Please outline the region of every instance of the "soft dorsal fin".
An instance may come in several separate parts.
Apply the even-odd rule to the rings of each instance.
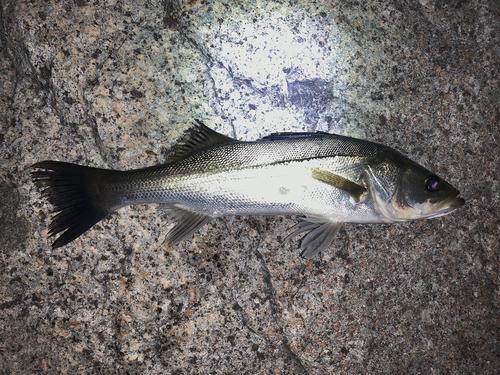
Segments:
[[[196,120],[195,126],[188,131],[188,135],[183,142],[178,145],[173,153],[169,158],[169,161],[177,161],[202,150],[218,145],[237,142],[239,141],[216,132],[205,125],[200,120]]]
[[[287,139],[296,138],[307,138],[311,137],[328,135],[332,135],[332,134],[320,131],[315,131],[317,132],[284,132],[272,133],[268,136],[264,136],[264,137],[260,139],[266,141],[271,141]]]

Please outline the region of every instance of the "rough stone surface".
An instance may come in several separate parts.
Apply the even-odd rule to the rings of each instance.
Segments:
[[[215,374],[437,373],[441,374],[496,373],[500,367],[500,248],[499,243],[500,7],[495,0],[306,1],[300,2],[246,1],[52,1],[3,0],[1,4],[0,101],[0,374],[78,373]],[[249,141],[274,131],[329,131],[366,138],[392,146],[441,175],[460,189],[467,205],[451,215],[432,220],[392,225],[345,225],[333,247],[313,261],[300,258],[297,239],[282,243],[295,219],[288,217],[228,217],[213,221],[174,249],[165,243],[165,233],[171,222],[158,205],[138,205],[119,210],[68,246],[53,250],[47,237],[51,207],[29,180],[29,166],[38,160],[51,159],[117,169],[129,169],[162,163],[169,148],[196,117],[226,135]]]

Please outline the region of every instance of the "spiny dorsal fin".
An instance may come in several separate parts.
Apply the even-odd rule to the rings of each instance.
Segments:
[[[182,143],[178,145],[173,154],[169,157],[169,161],[177,161],[202,150],[218,145],[237,142],[239,141],[221,134],[209,128],[200,121],[195,119],[196,123],[195,126],[188,131],[188,135]]]
[[[315,168],[312,171],[312,177],[318,180],[333,186],[348,193],[354,201],[356,204],[363,198],[363,194],[367,191],[366,188],[351,181],[343,177],[328,171]]]

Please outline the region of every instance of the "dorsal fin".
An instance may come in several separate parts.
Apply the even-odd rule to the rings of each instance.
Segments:
[[[272,141],[284,139],[301,138],[306,138],[318,136],[328,135],[332,135],[332,134],[320,131],[315,131],[317,132],[284,132],[272,133],[268,136],[264,136],[261,140],[268,141]]]
[[[239,141],[216,132],[205,125],[199,120],[196,120],[195,126],[188,131],[188,134],[183,141],[178,145],[170,156],[168,161],[177,161],[185,158],[188,156],[205,149],[218,145],[237,142]]]

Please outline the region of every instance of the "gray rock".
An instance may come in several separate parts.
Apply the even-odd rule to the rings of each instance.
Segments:
[[[499,368],[499,179],[498,128],[499,124],[500,9],[495,1],[301,2],[245,2],[109,1],[40,2],[4,0],[1,5],[0,144],[0,220],[0,372],[7,373],[291,374],[370,373],[492,373]],[[299,256],[297,240],[282,243],[295,221],[288,217],[227,217],[211,222],[175,249],[165,244],[166,228],[172,223],[158,205],[141,205],[119,210],[68,246],[53,250],[46,237],[51,207],[29,180],[29,166],[38,160],[51,159],[117,169],[129,169],[162,163],[168,150],[196,117],[224,134],[248,141],[276,131],[328,131],[370,139],[404,151],[413,159],[443,176],[461,191],[467,205],[451,215],[433,220],[393,225],[345,225],[334,247],[317,259],[306,261]]]

